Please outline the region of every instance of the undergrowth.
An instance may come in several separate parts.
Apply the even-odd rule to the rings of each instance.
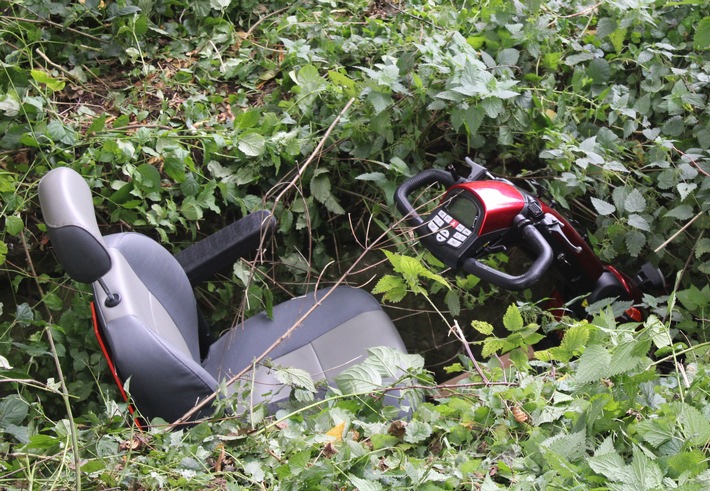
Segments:
[[[391,1],[119,0],[0,0],[0,235],[0,488],[361,489],[707,489],[710,425],[707,335],[710,261],[710,151],[710,9],[704,0],[504,1]],[[314,285],[337,281],[356,260],[364,265],[343,279],[383,295],[410,350],[423,353],[426,361],[377,356],[387,369],[406,362],[413,389],[429,397],[406,417],[385,406],[375,380],[345,381],[322,402],[268,416],[258,407],[245,417],[216,416],[191,428],[171,429],[158,421],[147,433],[136,429],[118,397],[90,329],[89,289],[64,277],[51,253],[36,195],[38,179],[56,166],[71,166],[90,182],[102,230],[142,231],[175,250],[257,208],[274,208],[280,225],[264,262],[240,261],[229,275],[197,292],[216,330]],[[580,225],[598,256],[629,273],[648,260],[659,266],[669,281],[668,295],[643,297],[647,320],[640,324],[617,324],[611,304],[590,306],[588,320],[555,319],[534,303],[539,292],[513,297],[472,277],[454,276],[414,244],[392,205],[396,185],[421,170],[461,161],[466,154],[523,187],[533,179],[542,184],[541,193]],[[560,345],[526,357],[527,347],[551,330],[565,333]],[[442,388],[443,372],[470,375],[460,386]],[[291,376],[292,383],[308,393],[309,381]],[[506,353],[514,363],[504,370],[496,358]],[[372,247],[373,237],[384,233],[387,240]]]

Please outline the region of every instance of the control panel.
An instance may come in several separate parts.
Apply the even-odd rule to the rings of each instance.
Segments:
[[[449,266],[456,267],[460,259],[467,253],[478,237],[476,233],[479,218],[482,214],[481,207],[469,193],[459,191],[445,198],[440,206],[429,215],[425,222],[425,230],[429,243],[435,247],[430,248],[432,252]]]

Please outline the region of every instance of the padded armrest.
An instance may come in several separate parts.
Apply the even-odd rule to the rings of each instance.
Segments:
[[[258,249],[262,241],[270,237],[275,230],[276,220],[270,212],[265,210],[261,210],[250,214],[192,245],[176,254],[175,257],[186,273],[191,284],[194,285],[212,277],[218,273],[230,267],[240,258],[246,256]]]

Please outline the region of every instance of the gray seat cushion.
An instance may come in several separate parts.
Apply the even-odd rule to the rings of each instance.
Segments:
[[[273,308],[273,321],[263,313],[255,316],[236,326],[213,344],[202,366],[217,379],[229,378],[250,366],[255,358],[259,356],[280,337],[317,302],[322,302],[292,334],[267,355],[274,364],[304,369],[316,380],[326,379],[331,382],[338,373],[349,366],[361,362],[367,354],[367,349],[374,346],[389,346],[406,353],[406,349],[396,329],[375,298],[363,290],[343,286],[333,289],[324,289],[283,303]],[[241,388],[253,384],[251,402],[259,402],[271,391],[279,393],[271,400],[277,400],[288,396],[288,390],[281,390],[271,371],[263,367],[245,378]]]

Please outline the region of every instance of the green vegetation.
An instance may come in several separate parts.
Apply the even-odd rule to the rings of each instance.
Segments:
[[[704,0],[443,1],[231,0],[0,0],[0,395],[0,489],[8,489],[394,489],[706,489],[710,480],[710,369],[707,333],[710,302],[710,215],[710,5]],[[146,433],[136,431],[119,400],[90,329],[89,289],[65,278],[50,252],[36,195],[38,179],[55,166],[72,166],[90,182],[102,228],[139,230],[176,249],[256,208],[273,208],[279,219],[279,231],[264,260],[237,263],[231,276],[207,285],[198,294],[218,328],[230,325],[239,305],[256,312],[319,281],[365,283],[389,301],[435,315],[461,355],[448,361],[447,372],[471,374],[467,383],[435,398],[434,380],[418,358],[403,359],[377,349],[358,376],[345,376],[325,401],[267,417],[261,407],[240,418],[219,416],[189,429],[169,431],[160,423]],[[441,265],[413,245],[391,202],[396,185],[420,170],[459,161],[467,154],[519,183],[535,178],[563,211],[581,224],[598,255],[631,272],[647,259],[657,263],[672,281],[670,296],[643,298],[650,316],[642,325],[616,323],[612,305],[592,305],[589,320],[554,319],[523,295],[515,298],[470,278],[443,274]],[[381,369],[404,364],[430,399],[404,422],[371,385]],[[551,329],[563,329],[562,343],[527,360],[527,346]],[[283,372],[306,402],[314,384],[298,374]],[[503,370],[495,358],[486,364],[479,355],[511,353],[512,367]],[[403,337],[419,326],[421,315],[404,319]]]

